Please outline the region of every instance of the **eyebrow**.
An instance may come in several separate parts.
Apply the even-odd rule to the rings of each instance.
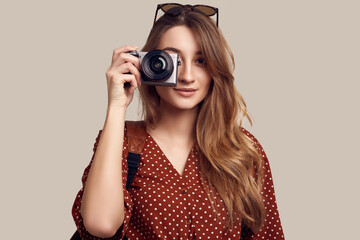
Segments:
[[[180,52],[182,51],[176,48],[171,47],[167,47],[162,49],[164,51],[169,51],[174,52],[178,54],[182,53]],[[203,52],[200,51],[196,52],[196,55],[202,55],[202,53]]]
[[[180,53],[182,52],[178,49],[171,47],[167,47],[162,49],[164,51],[169,51],[174,52],[179,54]]]

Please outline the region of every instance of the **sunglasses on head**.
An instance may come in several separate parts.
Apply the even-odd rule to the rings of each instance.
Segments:
[[[160,8],[166,15],[176,16],[180,15],[183,10],[186,9],[190,11],[192,11],[197,12],[209,17],[215,15],[216,13],[216,26],[218,26],[218,8],[206,5],[192,5],[188,4],[184,5],[176,3],[166,3],[162,4],[158,4],[157,7],[154,20],[154,26],[157,19],[157,15]]]

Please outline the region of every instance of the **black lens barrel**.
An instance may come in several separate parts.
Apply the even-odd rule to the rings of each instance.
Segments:
[[[143,57],[143,59],[141,64],[142,66],[142,72],[146,78],[150,81],[157,81],[159,82],[167,80],[172,74],[174,69],[173,61],[171,57],[167,52],[160,50],[153,50],[149,52]]]

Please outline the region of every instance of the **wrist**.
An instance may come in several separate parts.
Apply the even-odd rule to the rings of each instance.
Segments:
[[[114,104],[109,104],[107,110],[107,118],[111,117],[124,118],[125,120],[126,111],[127,107],[121,106]]]
[[[108,110],[115,111],[126,111],[127,107],[127,105],[120,103],[112,101],[109,101],[108,103],[107,110],[110,111]]]

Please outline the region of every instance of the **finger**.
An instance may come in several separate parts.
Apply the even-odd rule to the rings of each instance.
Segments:
[[[128,91],[132,94],[138,86],[137,81],[134,75],[126,74],[123,75],[124,88],[128,88]],[[127,83],[129,84],[126,84]]]
[[[136,79],[136,80],[140,85],[141,74],[140,72],[132,63],[128,62],[117,67],[112,69],[113,70],[117,71],[119,73],[127,75],[134,75]]]
[[[123,53],[131,51],[135,51],[139,48],[137,46],[131,45],[126,45],[124,46],[123,46],[119,48],[113,50],[112,62],[116,62],[115,61],[119,56],[122,52]]]
[[[120,53],[117,58],[113,61],[110,67],[116,67],[124,63],[129,62],[133,64],[133,65],[139,69],[141,68],[140,66],[140,62],[139,58],[132,55],[133,54],[125,53]]]
[[[133,75],[134,75],[137,82],[137,86],[138,84],[140,87],[141,83],[141,74],[138,68],[133,65],[130,65],[129,68],[129,72]]]

